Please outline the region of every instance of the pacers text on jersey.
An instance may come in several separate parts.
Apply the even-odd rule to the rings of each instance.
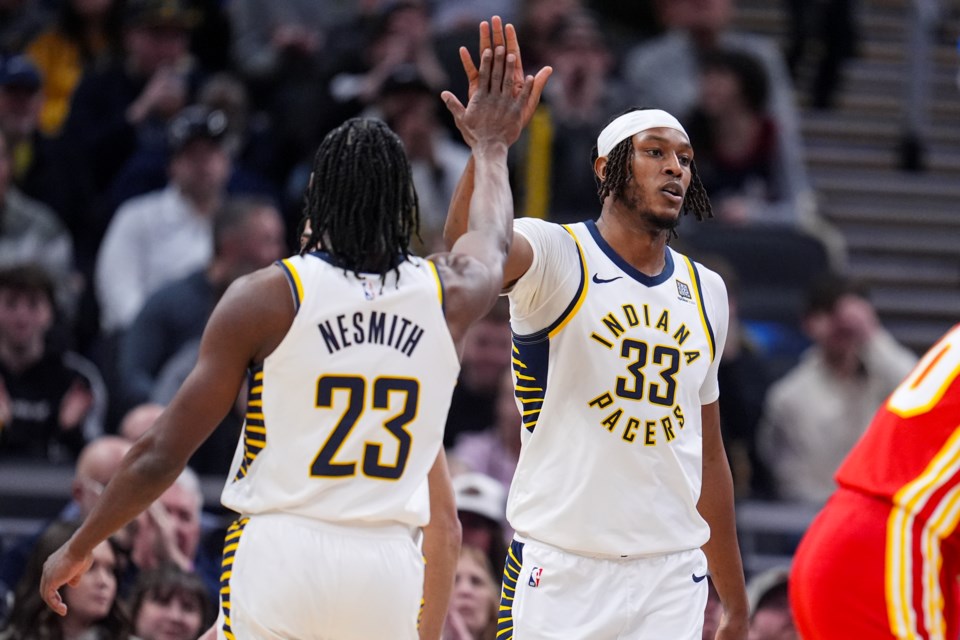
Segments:
[[[623,304],[621,313],[612,311],[599,319],[603,328],[592,333],[590,337],[605,349],[619,351],[619,356],[627,362],[625,376],[617,376],[614,389],[606,391],[588,402],[590,406],[604,411],[600,425],[612,433],[618,433],[625,442],[634,442],[639,435],[644,446],[654,446],[660,442],[669,442],[677,438],[677,430],[682,429],[685,421],[681,406],[676,402],[677,376],[681,366],[688,365],[700,358],[700,349],[681,349],[692,333],[684,323],[672,329],[668,309],[652,313],[649,305]],[[623,407],[616,405],[617,399],[639,401],[662,408],[662,415],[637,417],[627,413]],[[628,331],[636,326],[663,332],[662,341],[649,341],[649,332],[640,340]]]
[[[358,311],[349,316],[343,313],[317,324],[329,354],[350,346],[364,344],[374,344],[393,347],[408,357],[412,355],[424,333],[424,329],[414,322],[401,316],[384,312],[372,311],[365,312]]]

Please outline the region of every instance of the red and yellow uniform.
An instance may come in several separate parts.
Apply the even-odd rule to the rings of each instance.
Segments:
[[[791,600],[798,628],[805,639],[956,639],[960,633],[960,505],[960,325],[956,326],[931,348],[880,409],[862,438],[840,467],[836,476],[839,487],[810,527],[796,552],[790,584]]]

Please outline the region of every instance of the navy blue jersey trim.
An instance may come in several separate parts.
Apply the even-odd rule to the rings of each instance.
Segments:
[[[603,238],[596,226],[595,221],[589,220],[584,223],[590,234],[600,249],[627,275],[641,284],[650,287],[661,284],[670,278],[674,272],[674,262],[670,249],[665,250],[665,264],[661,273],[655,276],[649,276],[639,271],[623,259]]]

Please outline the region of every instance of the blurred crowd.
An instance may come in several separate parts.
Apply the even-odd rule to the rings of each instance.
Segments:
[[[1,551],[0,602],[12,603],[1,638],[15,638],[32,625],[62,625],[72,631],[98,627],[111,639],[131,633],[145,640],[165,615],[189,639],[212,621],[219,577],[219,524],[206,522],[197,475],[223,475],[229,466],[244,417],[240,405],[192,459],[189,472],[121,537],[98,550],[94,567],[66,596],[72,616],[56,621],[35,596],[41,560],[67,537],[113,472],[125,448],[149,427],[193,366],[204,325],[215,303],[233,280],[298,250],[300,213],[312,155],[322,136],[349,116],[382,117],[407,146],[420,203],[419,252],[437,251],[448,203],[469,156],[438,97],[443,88],[466,94],[457,47],[475,47],[477,23],[495,13],[517,25],[527,73],[549,63],[555,69],[540,108],[509,157],[517,214],[567,222],[596,217],[600,205],[590,169],[597,131],[629,105],[665,108],[680,117],[690,135],[700,176],[712,200],[715,221],[681,224],[677,245],[724,276],[730,290],[731,328],[720,370],[723,427],[738,497],[822,503],[833,489],[832,472],[916,357],[883,330],[866,290],[845,277],[844,245],[820,217],[802,159],[797,95],[809,91],[811,108],[831,109],[841,82],[840,67],[857,50],[853,1],[790,2],[791,42],[777,42],[733,28],[734,0],[650,0],[632,3],[559,0],[0,0],[0,458],[74,467],[73,500],[50,528]],[[465,538],[449,623],[449,639],[494,638],[499,575],[510,533],[503,510],[520,447],[520,418],[513,399],[509,313],[502,303],[471,331],[446,431]],[[797,294],[772,314],[758,313],[754,285],[771,270],[726,254],[709,240],[722,230],[730,234],[760,233],[785,269],[775,288]],[[799,257],[791,270],[782,238],[800,237],[818,247],[817,261]],[[819,69],[810,88],[793,86],[800,63]]]

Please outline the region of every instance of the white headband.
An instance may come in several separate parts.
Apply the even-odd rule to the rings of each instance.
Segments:
[[[597,141],[598,157],[606,157],[618,143],[640,132],[653,128],[671,128],[686,134],[685,130],[677,119],[666,111],[655,109],[630,111],[617,118],[603,129],[599,135]]]

